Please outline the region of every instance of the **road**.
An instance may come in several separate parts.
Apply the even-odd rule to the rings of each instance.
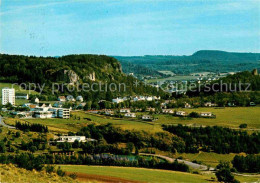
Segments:
[[[208,167],[204,165],[202,165],[188,161],[184,160],[177,159],[177,160],[179,163],[183,163],[194,169],[201,170],[205,171],[208,170]],[[153,156],[158,157],[172,163],[172,161],[173,163],[176,159],[161,155],[154,154],[140,153],[140,155],[142,155]],[[211,166],[209,170],[212,171],[215,169],[212,167]]]
[[[3,119],[1,115],[0,117],[0,125],[1,125],[8,128],[12,129],[16,129],[14,128],[16,127],[8,125],[3,122]]]

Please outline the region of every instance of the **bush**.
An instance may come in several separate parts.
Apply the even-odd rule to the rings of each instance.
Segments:
[[[65,171],[61,170],[60,166],[59,168],[58,166],[57,173],[58,175],[62,177],[65,176]]]
[[[239,128],[247,128],[247,124],[240,124]]]

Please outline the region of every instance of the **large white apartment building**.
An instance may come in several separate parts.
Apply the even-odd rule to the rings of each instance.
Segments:
[[[2,105],[5,105],[9,103],[13,105],[15,105],[15,89],[5,88],[3,88],[2,91]]]

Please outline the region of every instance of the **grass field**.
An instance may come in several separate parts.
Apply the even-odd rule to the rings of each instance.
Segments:
[[[61,168],[66,171],[70,172],[87,173],[85,174],[100,175],[109,176],[121,178],[128,180],[132,180],[146,182],[173,182],[178,183],[178,182],[182,183],[187,182],[192,183],[196,183],[209,182],[206,180],[210,180],[210,176],[197,175],[189,173],[178,172],[174,171],[160,170],[147,169],[143,168],[123,167],[116,167],[94,166],[89,166],[79,165],[81,166],[73,165],[61,165]]]
[[[189,112],[195,111],[196,112],[212,112],[217,115],[216,119],[206,118],[187,118],[175,117],[171,115],[154,115],[159,119],[154,122],[146,122],[141,120],[124,118],[120,119],[107,116],[88,113],[81,111],[73,111],[72,114],[77,117],[76,119],[70,118],[72,119],[28,119],[25,121],[32,123],[38,123],[43,124],[49,126],[50,130],[63,132],[74,131],[78,131],[81,127],[91,123],[100,124],[112,123],[114,125],[120,127],[124,129],[137,130],[143,130],[151,132],[158,132],[162,131],[161,124],[175,124],[194,125],[198,125],[211,126],[215,125],[234,128],[238,128],[240,124],[244,123],[248,124],[248,129],[260,129],[260,107],[236,107],[234,108],[223,108],[219,109],[213,108],[207,108],[185,109],[177,109]],[[13,125],[17,119],[5,119],[6,123]]]
[[[28,91],[30,90],[25,90],[21,87],[18,85],[17,85],[10,83],[0,83],[0,90],[3,88],[7,87],[10,88],[14,88],[16,92],[16,93],[31,94],[37,94],[39,93],[33,90],[32,90]],[[0,97],[2,94],[3,93],[0,93]]]
[[[221,154],[204,152],[199,152],[201,153],[177,153],[173,156],[176,158],[180,158],[181,157],[186,160],[191,161],[195,160],[202,163],[203,164],[208,165],[212,167],[216,167],[222,159],[222,161],[229,161],[231,162],[236,154],[232,153],[228,154]]]
[[[182,124],[196,124],[208,126],[216,125],[220,126],[238,128],[240,124],[244,123],[248,124],[248,128],[260,128],[260,107],[228,107],[224,108],[207,108],[185,109],[176,109],[188,112],[190,112],[189,113],[193,111],[198,113],[203,112],[212,112],[216,115],[216,119],[206,118],[186,118],[176,117],[169,115],[158,115],[159,120],[155,122],[158,122],[163,124],[167,123]]]

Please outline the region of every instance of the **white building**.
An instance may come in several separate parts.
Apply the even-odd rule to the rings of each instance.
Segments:
[[[130,109],[120,109],[120,113],[130,113]]]
[[[47,110],[52,112],[52,117],[54,118],[58,118],[69,119],[70,117],[70,109],[64,108],[49,108],[49,110]]]
[[[77,140],[80,142],[86,142],[86,137],[84,136],[60,136],[58,140],[56,141],[59,142],[68,142],[72,143]]]
[[[39,104],[40,102],[39,98],[35,98],[34,102]]]
[[[167,114],[173,114],[175,112],[171,109],[162,109],[162,113]]]
[[[13,89],[7,88],[3,88],[2,91],[2,105],[5,105],[9,103],[13,105],[15,105],[15,89],[11,88]]]
[[[210,112],[201,112],[200,115],[202,117],[213,117],[213,114]]]
[[[134,113],[127,113],[123,116],[128,117],[135,118],[136,116],[136,114]]]
[[[142,120],[152,120],[154,118],[152,116],[148,115],[143,115],[142,118]]]
[[[112,99],[113,104],[114,103],[118,103],[117,104],[125,101],[123,100],[125,99],[119,98],[115,98],[117,99]]]
[[[176,114],[178,116],[187,116],[187,113],[184,111],[177,111]]]

